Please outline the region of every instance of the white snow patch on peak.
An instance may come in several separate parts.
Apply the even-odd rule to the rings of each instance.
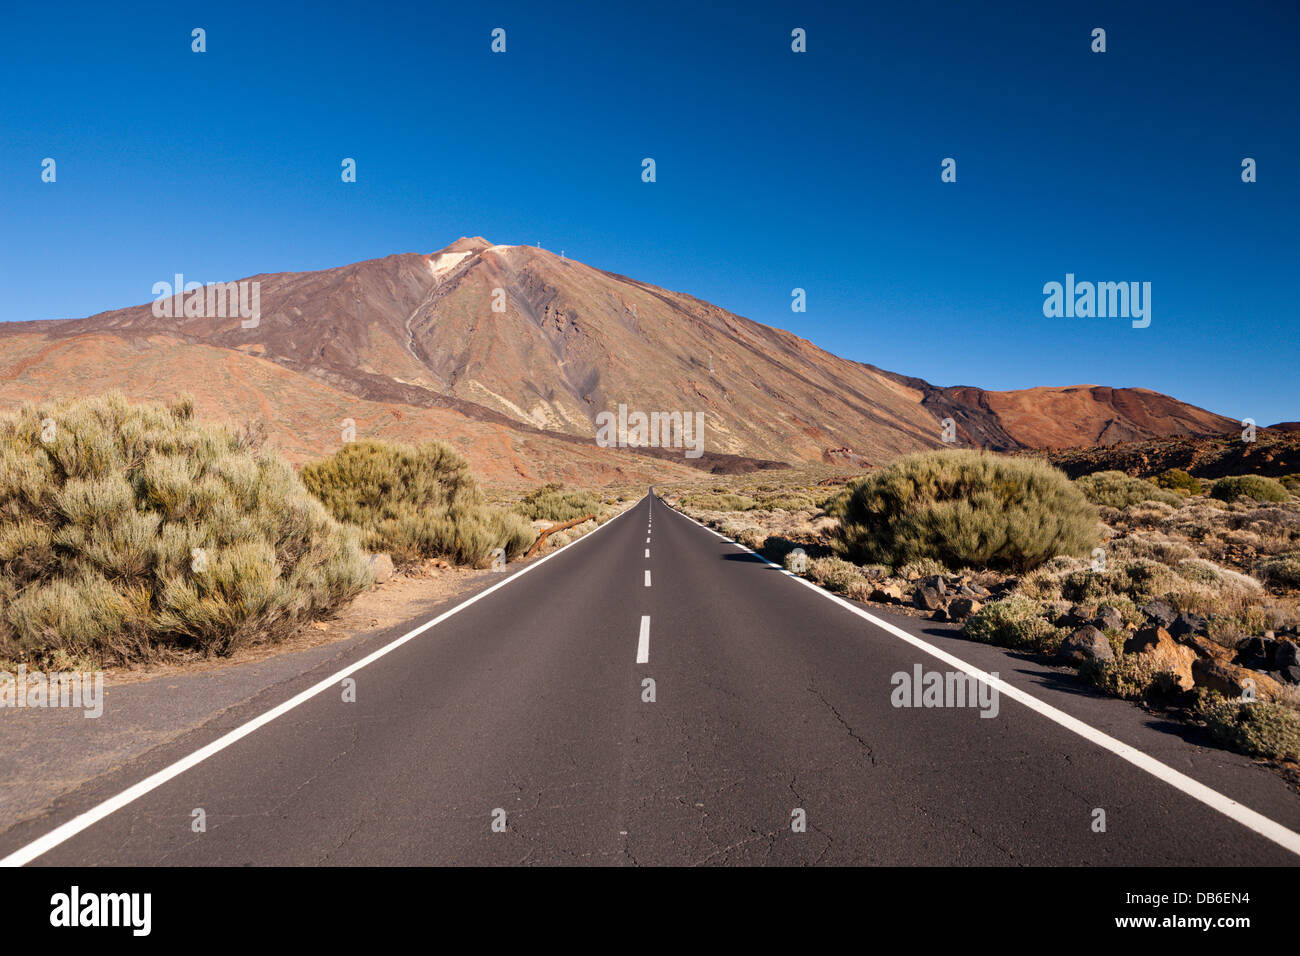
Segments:
[[[444,252],[430,258],[429,265],[431,271],[435,277],[451,270],[472,253],[466,252]]]

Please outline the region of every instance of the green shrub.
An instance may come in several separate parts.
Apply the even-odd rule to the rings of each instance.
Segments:
[[[1196,495],[1201,493],[1201,481],[1182,469],[1171,468],[1152,479],[1157,486],[1175,492],[1188,495]]]
[[[1037,651],[1050,654],[1055,652],[1064,636],[1063,632],[1044,618],[1044,606],[1039,602],[1020,595],[1011,596],[988,604],[964,623],[963,633],[970,638],[1008,648]]]
[[[1224,477],[1215,482],[1211,492],[1213,498],[1227,502],[1231,502],[1243,497],[1263,502],[1278,502],[1288,500],[1290,496],[1285,487],[1275,479],[1254,475]]]
[[[1296,495],[1300,495],[1300,473],[1286,475],[1279,479],[1280,483],[1291,493]]]
[[[880,563],[897,567],[927,557],[949,567],[1026,571],[1057,554],[1087,553],[1098,539],[1097,512],[1063,474],[1040,460],[954,450],[906,456],[853,484],[844,498],[836,500],[834,515],[840,520],[832,542],[840,554],[859,563]]]
[[[0,418],[0,659],[42,661],[63,654],[105,663],[130,661],[180,649],[223,654],[254,638],[276,640],[296,623],[323,614],[368,585],[371,574],[355,534],[334,521],[279,456],[254,449],[246,435],[194,422],[192,400],[134,406],[117,393],[97,398],[23,405],[17,413]]]
[[[545,520],[555,522],[565,522],[590,514],[599,514],[602,508],[601,500],[589,491],[564,491],[561,483],[549,483],[539,487],[525,496],[515,510],[531,520]]]
[[[1120,509],[1146,501],[1158,501],[1177,506],[1182,502],[1181,496],[1140,478],[1133,477],[1119,471],[1102,471],[1076,479],[1075,483],[1088,500],[1096,504]]]
[[[1220,699],[1215,696],[1205,701],[1200,710],[1212,738],[1223,746],[1248,755],[1276,759],[1300,760],[1300,713],[1284,704],[1268,701],[1246,702]]]
[[[433,440],[416,446],[372,441],[349,443],[329,458],[304,466],[301,473],[304,484],[339,521],[360,528],[366,548],[390,554],[395,562],[405,565],[427,557],[444,557],[456,563],[480,566],[487,564],[496,548],[502,548],[508,558],[517,556],[535,540],[530,523],[520,515],[488,505],[464,458],[447,445]]]

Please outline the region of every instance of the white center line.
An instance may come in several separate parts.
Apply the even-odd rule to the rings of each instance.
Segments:
[[[650,543],[650,539],[648,536],[646,539],[646,544]]]
[[[645,557],[648,558],[650,557],[650,553],[649,548],[645,549]]]
[[[648,663],[649,655],[649,645],[650,617],[646,615],[641,617],[639,638],[638,642],[636,663],[641,664]]]
[[[649,569],[646,569],[644,573],[644,587],[651,587],[651,573]]]

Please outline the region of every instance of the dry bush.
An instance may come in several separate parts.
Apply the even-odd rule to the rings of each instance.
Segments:
[[[965,451],[944,451],[905,456],[854,484],[833,506],[839,520],[834,543],[840,553],[856,562],[899,566],[926,558],[948,567],[970,567],[1025,571],[1058,554],[1085,554],[1098,540],[1097,512],[1063,474],[1042,461]]]
[[[366,548],[389,553],[396,563],[409,564],[429,557],[442,557],[460,564],[484,566],[498,547],[510,558],[519,555],[535,540],[530,523],[520,515],[489,505],[464,459],[447,445],[432,440],[415,446],[375,441],[350,442],[331,457],[302,467],[303,483],[339,521],[360,528]]]
[[[31,404],[0,420],[0,658],[39,661],[57,653],[121,663],[183,648],[222,654],[251,639],[276,639],[295,623],[325,613],[366,586],[371,576],[355,533],[340,526],[304,488],[286,461],[254,447],[256,436],[194,422],[192,401],[183,398],[168,405],[131,405],[120,393],[89,399]]]
[[[1184,501],[1177,493],[1163,489],[1151,482],[1116,471],[1103,471],[1078,478],[1075,483],[1088,499],[1095,504],[1121,509],[1147,501],[1154,501],[1176,506]]]

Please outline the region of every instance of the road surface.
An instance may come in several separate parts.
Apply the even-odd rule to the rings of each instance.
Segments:
[[[0,841],[8,863],[214,865],[279,864],[943,864],[1295,864],[1300,857],[1284,843],[1300,829],[1300,800],[1280,778],[1241,757],[1202,747],[1129,703],[1092,696],[1074,677],[995,648],[974,644],[926,621],[871,613],[1081,723],[1083,734],[1004,693],[992,718],[972,706],[898,707],[894,674],[954,670],[951,663],[872,622],[649,497],[598,530],[537,564],[353,672],[355,701],[343,680],[274,713],[262,699],[62,800],[49,816],[12,828]],[[1089,738],[1095,731],[1172,771],[1172,782]]]

